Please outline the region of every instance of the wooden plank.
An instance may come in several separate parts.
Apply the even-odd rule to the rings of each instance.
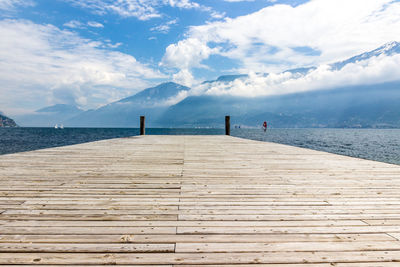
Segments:
[[[366,226],[367,224],[361,220],[329,220],[301,221],[153,221],[149,220],[145,221],[70,221],[66,220],[62,221],[48,221],[26,220],[18,221],[20,220],[9,221],[3,220],[5,221],[0,221],[0,225],[7,227],[64,227],[105,227],[103,226],[112,227],[132,227],[133,225],[137,227],[154,226],[162,227],[175,226],[175,227],[182,226],[207,226],[222,227],[226,226],[247,227],[274,227],[281,226],[279,227],[322,226]]]
[[[64,147],[0,156],[0,264],[57,265],[99,265],[103,264],[181,266],[252,266],[256,264],[263,266],[359,266],[363,267],[397,266],[395,261],[400,261],[400,216],[399,212],[400,166],[392,165],[281,145],[221,136],[147,136],[136,138],[115,139]]]
[[[103,227],[59,227],[45,226],[43,227],[1,227],[2,234],[33,234],[31,233],[40,234],[58,234],[62,232],[64,234],[176,234],[176,227],[109,227],[111,226]]]
[[[281,252],[277,253],[273,252],[255,253],[133,253],[97,253],[93,254],[89,253],[12,253],[0,253],[0,264],[88,264],[113,264],[111,265],[120,264],[249,264],[268,263],[275,264],[279,263],[283,264],[300,263],[343,263],[395,261],[400,261],[400,251],[353,251],[349,252],[345,251],[339,253],[335,252]]]
[[[396,233],[400,232],[400,226],[353,226],[345,226],[341,227],[335,226],[326,227],[314,226],[304,226],[296,227],[298,226],[288,227],[244,227],[236,226],[214,227],[205,226],[201,227],[186,227],[182,226],[177,228],[177,234],[218,234],[222,233],[239,234],[244,234],[273,233],[290,234],[313,233],[327,234],[346,233],[385,233],[389,232]]]
[[[400,250],[400,241],[394,241],[384,242],[374,241],[368,242],[362,241],[364,242],[293,242],[271,243],[176,243],[176,253],[193,253],[216,252],[284,252],[282,251],[291,252],[335,251],[341,252],[346,251],[377,251]]]
[[[155,214],[172,215],[177,215],[179,210],[159,210],[155,209],[147,210],[115,210],[111,209],[93,210],[10,210],[5,211],[2,215],[33,215],[67,215],[65,216],[72,215],[151,215]]]
[[[174,252],[175,248],[175,244],[81,244],[70,244],[66,243],[58,244],[49,244],[43,243],[37,244],[15,243],[0,243],[0,252],[18,253],[21,252],[33,252],[37,253],[44,252],[49,252],[54,253],[58,252],[81,253],[115,253],[126,252],[145,253],[149,252],[153,253],[158,252]]]
[[[148,266],[155,267],[173,267],[173,265],[139,265],[135,264],[133,265],[128,265],[131,267],[150,267]],[[24,266],[41,266],[40,262],[39,264],[24,264]],[[60,265],[58,264],[55,266],[60,267],[68,267],[72,265]],[[103,265],[90,265],[90,267],[102,267],[105,265],[101,264]],[[15,265],[2,265],[2,267],[15,267]],[[74,267],[87,267],[87,265],[74,265]],[[51,265],[46,265],[49,266],[53,266]]]
[[[375,220],[362,220],[369,225],[376,225],[374,226],[381,225],[400,225],[400,219],[388,219],[382,220],[379,219]]]
[[[340,267],[398,267],[398,262],[373,262],[363,263],[360,262],[356,263],[311,263],[301,264],[303,263],[297,264],[290,264],[290,267],[333,267],[331,266]],[[288,267],[288,264],[258,264],[255,266],[260,267]],[[233,264],[235,265],[228,264],[224,264],[223,267],[253,267],[256,265],[254,264]],[[184,264],[182,265],[174,265],[174,267],[193,267],[198,265],[190,265]],[[207,265],[207,267],[221,267],[221,265]]]
[[[154,214],[148,215],[145,214],[141,215],[121,215],[91,214],[87,215],[83,214],[75,214],[71,215],[55,214],[50,215],[36,214],[31,215],[21,214],[13,214],[11,215],[0,215],[0,220],[35,220],[39,221],[60,220],[62,221],[67,220],[95,221],[105,221],[122,220],[126,221],[149,220],[164,220],[168,221],[173,220],[177,220],[177,215]]]
[[[8,234],[6,235],[0,235],[0,243],[150,243],[202,243],[225,243],[228,239],[230,243],[251,243],[260,242],[269,243],[292,242],[365,242],[374,241],[378,242],[383,241],[396,241],[397,239],[390,235],[384,234],[287,234],[283,235],[279,234],[235,235],[224,234],[212,235],[197,235],[193,234],[187,235],[180,234],[176,235],[165,234],[161,235],[154,234],[150,235],[143,234],[111,235],[113,234],[101,235],[92,234],[90,235],[85,234],[77,235],[66,235],[58,234],[54,235],[16,234]]]
[[[385,219],[400,219],[400,214],[335,214],[318,214],[316,211],[316,214],[308,215],[303,215],[299,214],[293,215],[259,215],[255,214],[251,215],[246,214],[244,215],[204,215],[178,215],[178,220],[201,221],[211,221],[215,220],[222,221],[260,221],[293,220],[362,220]],[[0,214],[0,219],[2,216]]]

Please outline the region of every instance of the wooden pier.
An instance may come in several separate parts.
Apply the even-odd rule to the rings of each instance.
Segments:
[[[77,265],[83,266],[108,264],[138,266],[252,266],[257,263],[263,266],[317,267],[340,266],[367,267],[400,266],[400,166],[364,160],[276,144],[253,141],[226,136],[139,136],[0,156],[0,264]]]

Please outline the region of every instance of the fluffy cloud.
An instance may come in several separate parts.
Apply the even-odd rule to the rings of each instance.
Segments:
[[[248,97],[279,95],[315,90],[335,88],[343,86],[356,85],[364,85],[388,82],[399,80],[400,74],[400,54],[388,55],[383,54],[381,55],[372,57],[368,59],[349,63],[340,69],[333,68],[331,65],[322,65],[315,69],[311,69],[305,74],[286,72],[275,74],[264,75],[252,73],[246,78],[237,79],[232,82],[216,82],[209,84],[203,84],[198,86],[192,90],[191,94],[230,95]]]
[[[203,42],[196,38],[189,38],[179,42],[178,44],[171,44],[166,48],[166,52],[161,63],[161,66],[184,69],[188,69],[194,67],[207,67],[203,65],[202,66],[201,61],[207,58],[212,54],[218,52],[218,50],[209,47]]]
[[[277,4],[248,15],[191,27],[187,33],[185,39],[169,46],[166,50],[163,62],[178,69],[190,69],[195,67],[202,66],[202,61],[214,54],[220,55],[239,62],[241,72],[277,72],[285,69],[310,65],[318,65],[346,58],[355,54],[375,48],[387,42],[395,40],[400,36],[400,2],[389,0],[312,0],[304,4],[293,7],[289,5]],[[198,51],[208,51],[200,56]],[[183,67],[178,67],[183,63]]]
[[[176,83],[184,85],[190,87],[195,83],[195,80],[193,76],[189,70],[188,69],[184,69],[173,75],[173,81]]]
[[[98,14],[114,13],[119,15],[123,17],[135,17],[141,20],[148,20],[154,18],[161,17],[162,15],[159,11],[159,7],[167,6],[184,9],[196,9],[204,11],[212,11],[211,8],[201,5],[196,2],[188,0],[145,0],[147,1],[139,0],[117,0],[119,1],[111,0],[63,0],[71,3],[76,6],[89,9],[93,11]]]
[[[151,79],[164,78],[162,74],[139,62],[133,56],[107,49],[109,44],[82,38],[75,33],[57,28],[51,25],[38,25],[29,21],[17,20],[1,20],[0,25],[0,34],[2,38],[0,45],[0,81],[2,85],[0,89],[1,95],[0,104],[6,112],[8,107],[14,107],[23,106],[35,109],[42,105],[60,102],[74,102],[87,107],[92,107],[100,104],[104,104],[135,92],[148,86]],[[95,102],[87,103],[88,97]],[[36,107],[30,104],[35,103]]]

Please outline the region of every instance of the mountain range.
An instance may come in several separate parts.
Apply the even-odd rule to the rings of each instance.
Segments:
[[[157,127],[166,126],[162,123],[159,123],[158,119],[170,108],[169,101],[171,101],[181,93],[189,91],[191,89],[189,88],[175,83],[169,82],[158,85],[158,86],[146,89],[134,95],[109,104],[98,109],[83,112],[65,121],[65,125],[69,126],[80,127],[136,127],[139,116],[143,115],[146,116],[146,124],[150,126]]]
[[[66,126],[75,127],[138,127],[139,115],[145,115],[147,127],[223,127],[224,115],[231,115],[233,124],[251,127],[258,126],[264,121],[268,121],[270,126],[278,128],[333,127],[396,128],[400,127],[400,76],[399,81],[373,84],[369,85],[350,86],[274,96],[252,97],[243,97],[207,95],[189,95],[190,88],[170,82],[146,89],[134,95],[109,104],[97,109],[84,111],[74,106],[59,105],[43,108],[28,116],[15,118],[21,126],[53,126],[57,123],[62,123]],[[392,42],[372,51],[361,54],[343,61],[338,62],[328,65],[334,70],[340,70],[346,65],[382,55],[390,55],[400,54],[400,43]],[[223,83],[228,84],[238,79],[246,80],[249,76],[244,74],[221,76],[215,80],[202,82],[209,87]],[[285,71],[298,75],[306,75],[317,67],[307,67]],[[270,74],[264,74],[265,78]]]
[[[25,115],[19,115],[15,116],[15,120],[22,126],[27,127],[52,127],[56,124],[60,124],[85,111],[73,105],[61,104],[56,104],[56,105],[45,107],[35,111],[34,113]]]

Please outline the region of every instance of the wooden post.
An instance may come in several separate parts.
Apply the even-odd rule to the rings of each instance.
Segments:
[[[230,116],[225,116],[225,133],[226,135],[230,135]]]
[[[140,135],[145,135],[145,116],[140,116]]]

